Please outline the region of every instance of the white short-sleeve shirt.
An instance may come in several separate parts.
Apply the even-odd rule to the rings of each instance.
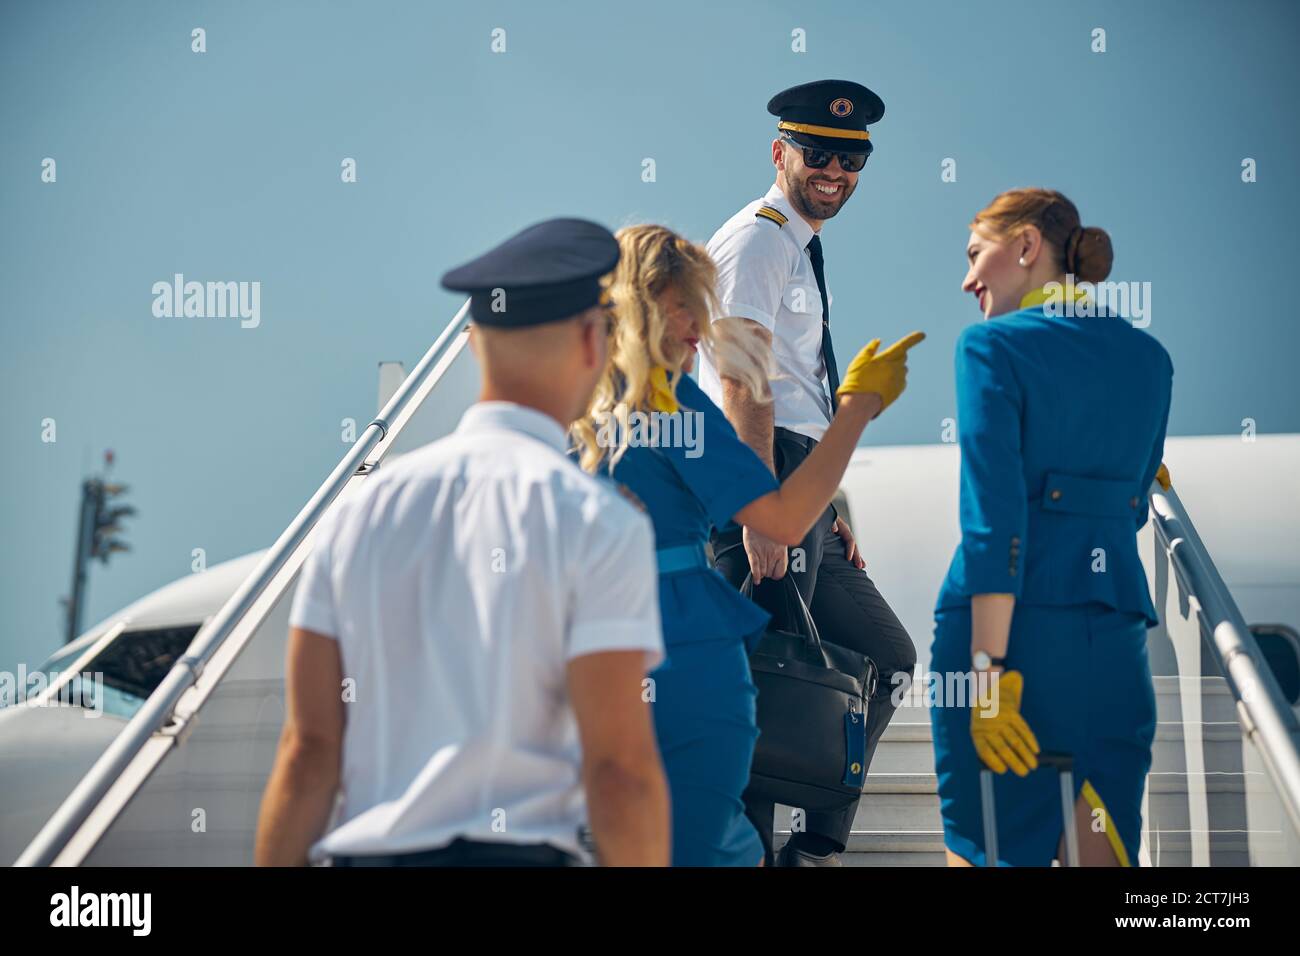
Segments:
[[[739,317],[752,320],[772,332],[774,357],[779,374],[771,379],[775,424],[820,441],[830,421],[829,389],[821,353],[823,309],[807,246],[815,231],[796,211],[775,183],[765,196],[748,204],[721,226],[706,245],[717,266],[720,312],[712,318]],[[716,368],[700,353],[698,379],[700,387],[717,405],[722,406],[722,387]],[[755,214],[763,206],[772,206],[787,219],[783,225]]]
[[[613,650],[644,650],[649,671],[663,658],[656,563],[651,523],[608,484],[581,471],[564,453],[566,435],[558,422],[539,411],[507,402],[482,402],[469,408],[455,433],[386,465],[354,496],[341,501],[320,524],[294,596],[289,623],[338,639],[345,679],[352,681],[343,743],[342,802],[332,830],[312,847],[312,858],[436,849],[457,837],[525,843],[545,842],[582,856],[577,832],[586,819],[576,721],[566,695],[565,663],[580,655]]]

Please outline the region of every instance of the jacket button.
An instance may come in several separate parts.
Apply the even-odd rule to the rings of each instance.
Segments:
[[[1018,546],[1020,543],[1020,538],[1017,536],[1013,536],[1011,539],[1012,546]]]
[[[1130,499],[1130,507],[1136,509],[1138,506],[1138,499],[1136,496]]]
[[[1053,489],[1050,494],[1051,500],[1059,500],[1062,496],[1062,491],[1059,489]]]

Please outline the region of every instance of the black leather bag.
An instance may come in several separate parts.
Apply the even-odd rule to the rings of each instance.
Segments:
[[[757,689],[757,720],[759,731],[746,795],[813,811],[838,809],[859,796],[865,778],[866,724],[868,701],[875,689],[877,673],[874,661],[858,652],[822,641],[809,611],[790,575],[784,577],[788,612],[785,618],[795,630],[769,628],[750,655],[751,674]],[[747,597],[752,597],[752,579],[747,577],[740,591]]]

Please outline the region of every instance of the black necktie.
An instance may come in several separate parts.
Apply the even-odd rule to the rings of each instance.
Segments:
[[[820,236],[814,235],[807,247],[816,279],[823,307],[822,341],[821,352],[828,380],[832,413],[837,409],[838,403],[837,391],[840,383],[829,327],[829,308],[824,273],[824,264]]]

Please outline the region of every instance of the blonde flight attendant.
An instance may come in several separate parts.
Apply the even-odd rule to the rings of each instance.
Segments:
[[[1111,271],[1112,245],[1103,229],[1082,226],[1076,206],[1057,191],[1019,188],[1000,195],[972,222],[964,290],[975,296],[986,320],[966,329],[957,342],[956,363],[961,464],[960,511],[962,538],[937,602],[932,667],[952,687],[947,675],[973,675],[991,688],[987,708],[937,693],[931,713],[944,834],[950,864],[985,865],[979,774],[986,765],[993,770],[1000,865],[1048,865],[1058,854],[1064,833],[1057,773],[1037,758],[1045,750],[1074,756],[1075,820],[1083,865],[1136,865],[1141,827],[1141,802],[1157,719],[1146,646],[1147,629],[1157,623],[1135,536],[1147,518],[1147,491],[1160,466],[1171,396],[1172,362],[1156,338],[1065,294],[1075,283],[1103,281]]]
[[[764,844],[742,803],[757,734],[755,700],[747,654],[764,632],[770,615],[741,595],[711,566],[706,547],[712,527],[735,519],[789,545],[798,543],[829,505],[864,427],[904,391],[907,349],[925,337],[919,332],[880,352],[878,339],[860,352],[845,373],[837,411],[817,449],[782,484],[737,434],[722,412],[688,376],[698,353],[706,354],[738,380],[762,392],[763,372],[754,338],[729,323],[711,323],[716,268],[705,250],[660,225],[637,225],[617,232],[621,255],[610,289],[617,318],[607,375],[597,387],[590,418],[574,426],[584,467],[609,473],[643,502],[655,529],[660,606],[667,660],[650,675],[656,737],[670,788],[673,866],[756,866],[764,857]]]

